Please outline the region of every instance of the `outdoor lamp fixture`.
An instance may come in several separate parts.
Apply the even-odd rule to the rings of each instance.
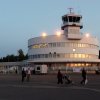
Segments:
[[[42,37],[46,37],[47,35],[44,31],[42,34]]]
[[[61,32],[59,31],[57,31],[56,34],[57,36],[61,36]]]
[[[88,38],[90,35],[91,34],[87,33],[84,35]]]

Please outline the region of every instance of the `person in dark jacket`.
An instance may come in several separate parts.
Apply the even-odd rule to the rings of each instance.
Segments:
[[[83,81],[82,79],[81,84],[86,84],[87,82],[87,74],[85,69],[83,67],[82,71],[82,75]]]
[[[61,72],[60,71],[59,69],[58,72],[57,77],[58,81],[58,85],[59,83],[63,84],[63,79],[62,81],[63,77],[63,76]]]
[[[26,73],[23,67],[22,74],[22,82],[24,82],[26,75]]]

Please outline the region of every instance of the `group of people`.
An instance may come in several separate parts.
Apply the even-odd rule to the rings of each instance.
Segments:
[[[31,73],[31,71],[29,67],[28,70],[25,71],[23,67],[22,72],[22,81],[23,83],[26,78],[27,82],[29,82]]]
[[[73,83],[72,79],[70,78],[71,77],[66,74],[64,76],[59,69],[58,72],[57,76],[58,82],[56,83],[60,84],[59,83],[63,84],[63,79],[65,79],[65,81],[68,85],[69,84]],[[87,74],[85,69],[83,67],[82,72],[82,81],[80,83],[85,85],[86,83],[87,85]]]
[[[68,84],[74,83],[73,82],[69,75],[65,74],[65,75],[62,74],[60,70],[58,70],[57,76],[58,82],[56,83],[60,84],[59,83],[63,84],[63,79],[65,79],[65,82]],[[28,70],[25,71],[23,67],[22,72],[22,82],[24,82],[26,78],[27,83],[28,82],[30,81],[31,71],[29,67]],[[83,78],[81,82],[80,83],[85,85],[86,83],[87,85],[87,74],[85,69],[83,67],[82,72],[82,78]]]

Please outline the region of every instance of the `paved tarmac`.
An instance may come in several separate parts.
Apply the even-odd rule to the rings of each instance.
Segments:
[[[80,82],[82,78],[81,79],[81,74],[71,74],[70,76],[74,83],[69,85],[64,83],[62,84],[57,84],[57,76],[55,75],[32,75],[30,81],[31,82],[26,82],[26,80],[23,84],[21,81],[21,75],[4,75],[0,74],[0,100],[99,100],[100,98],[100,75],[90,74],[88,74],[88,83],[85,85],[81,85]]]

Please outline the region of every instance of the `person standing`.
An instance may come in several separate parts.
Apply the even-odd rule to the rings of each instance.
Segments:
[[[18,72],[16,68],[15,72],[17,75]]]
[[[30,80],[31,72],[30,68],[28,68],[27,73],[27,82],[31,81]]]
[[[63,84],[63,79],[62,81],[63,77],[63,76],[61,72],[60,71],[59,69],[58,72],[57,76],[58,82],[56,83],[60,84],[59,83]]]
[[[26,75],[26,73],[23,67],[22,72],[22,82],[24,82]]]
[[[85,69],[83,67],[82,71],[82,75],[83,81],[82,79],[81,84],[86,84],[87,82],[87,74]]]

